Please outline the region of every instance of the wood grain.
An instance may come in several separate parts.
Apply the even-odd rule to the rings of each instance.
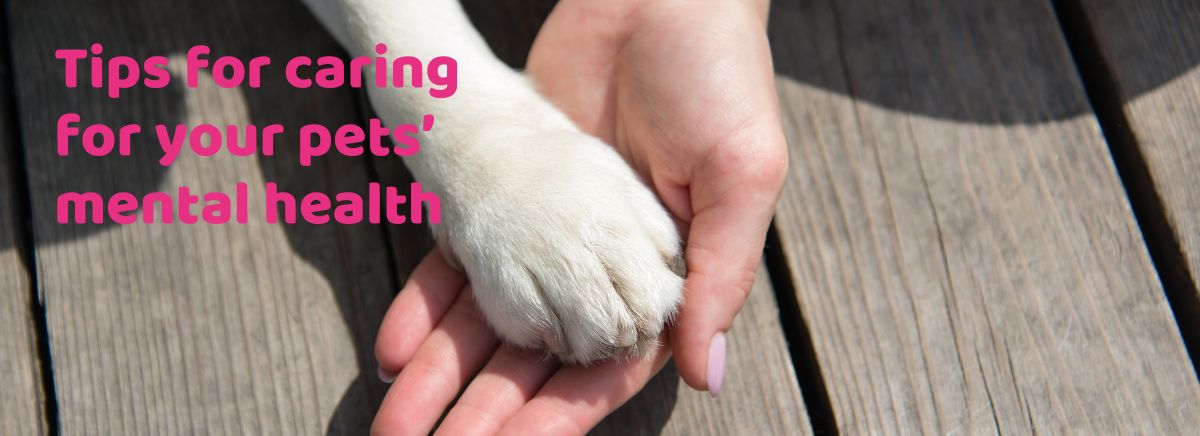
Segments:
[[[37,435],[49,433],[45,413],[40,361],[36,340],[33,295],[29,272],[18,251],[18,224],[24,219],[25,211],[19,209],[20,200],[25,194],[17,185],[16,165],[22,164],[13,159],[20,145],[15,126],[11,125],[12,95],[6,86],[0,93],[0,427],[5,433]],[[0,83],[10,83],[11,67],[8,63],[7,45],[0,46]],[[6,25],[0,22],[0,35],[5,33]]]
[[[308,122],[334,126],[357,122],[357,97],[350,91],[295,90],[285,85],[281,68],[270,69],[261,89],[220,89],[206,76],[197,90],[182,87],[181,54],[194,44],[209,44],[216,55],[269,56],[277,63],[296,55],[336,55],[342,52],[304,9],[290,1],[240,1],[192,2],[10,1],[18,102],[32,196],[39,288],[45,299],[62,434],[365,434],[385,387],[376,380],[372,344],[379,321],[397,286],[381,228],[365,226],[268,225],[263,218],[261,190],[265,182],[278,182],[281,190],[296,193],[366,191],[366,159],[326,158],[303,170],[297,163],[295,134],[281,137],[275,158],[185,155],[168,169],[160,166],[153,134],[138,137],[131,157],[56,156],[54,122],[62,112],[79,112],[85,123],[197,124],[282,123],[292,132]],[[130,192],[136,195],[188,185],[197,192],[232,192],[237,181],[248,182],[253,196],[249,224],[57,225],[54,198],[66,191]],[[131,89],[116,101],[91,88],[66,89],[62,66],[52,55],[57,48],[85,48],[95,41],[104,45],[105,55],[171,55],[175,80],[166,89]]]
[[[1125,125],[1112,127],[1130,132],[1128,147],[1137,147],[1137,155],[1144,163],[1150,187],[1130,194],[1155,198],[1150,207],[1161,209],[1147,212],[1157,217],[1160,213],[1167,223],[1161,230],[1171,242],[1164,244],[1160,262],[1165,263],[1164,279],[1177,288],[1167,290],[1178,292],[1174,306],[1182,328],[1189,329],[1191,335],[1200,334],[1200,291],[1196,288],[1200,275],[1200,3],[1188,0],[1164,0],[1153,2],[1127,0],[1097,1],[1085,0],[1081,3],[1105,69],[1109,72],[1112,83],[1108,83],[1122,111]],[[1193,359],[1199,350],[1192,348]]]
[[[983,434],[987,433],[1182,434],[1200,426],[1200,390],[1097,124],[1089,109],[1049,3],[934,0],[914,3],[850,0],[775,2],[772,14],[772,36],[791,155],[791,173],[775,219],[802,313],[809,328],[838,429],[844,434]]]
[[[54,197],[65,191],[131,192],[172,191],[183,183],[198,191],[232,191],[235,182],[246,181],[253,191],[269,180],[292,192],[363,191],[369,172],[365,160],[327,159],[308,169],[297,168],[295,153],[279,148],[276,158],[186,157],[165,170],[156,164],[156,146],[147,136],[134,144],[134,156],[127,158],[58,157],[54,154],[53,123],[65,111],[79,112],[87,123],[196,124],[282,123],[292,127],[312,122],[330,125],[361,121],[354,93],[339,91],[295,91],[279,86],[281,77],[267,77],[263,90],[220,89],[206,80],[199,89],[130,90],[119,100],[110,100],[96,89],[64,89],[61,66],[49,55],[55,49],[104,44],[106,54],[177,56],[193,44],[206,43],[219,55],[289,57],[299,54],[338,54],[338,50],[310,17],[285,2],[127,2],[120,5],[63,0],[49,2],[13,1],[18,91],[33,201],[38,266],[46,302],[63,433],[177,434],[181,433],[364,434],[384,387],[375,381],[371,345],[380,316],[402,276],[393,276],[383,228],[355,226],[274,226],[261,223],[262,211],[253,200],[250,225],[201,225],[62,226],[54,223]],[[668,370],[599,431],[689,434],[757,430],[770,433],[807,434],[807,422],[769,287],[765,278],[731,336],[729,387],[718,401],[688,389]],[[416,227],[388,228],[396,269],[405,272],[429,245]],[[378,165],[384,183],[408,177],[393,160]]]

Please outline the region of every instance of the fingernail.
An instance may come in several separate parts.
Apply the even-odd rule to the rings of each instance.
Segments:
[[[386,370],[382,367],[378,367],[377,373],[379,378],[383,383],[388,384],[392,383],[397,377],[399,373]]]
[[[723,384],[726,360],[726,340],[724,332],[719,332],[710,340],[710,347],[708,355],[707,374],[706,378],[709,392],[712,397],[716,397],[719,394]]]

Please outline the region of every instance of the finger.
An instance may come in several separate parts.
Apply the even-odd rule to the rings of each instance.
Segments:
[[[700,177],[692,189],[696,196],[692,201],[698,208],[691,223],[685,254],[688,274],[685,284],[685,301],[672,334],[672,344],[680,374],[687,384],[697,389],[707,390],[714,396],[719,393],[724,381],[725,335],[744,303],[753,284],[761,257],[766,233],[786,171],[786,149],[780,142],[784,157],[765,159],[761,156],[734,155],[720,162],[721,168],[711,170],[711,177]]]
[[[431,333],[399,375],[388,391],[372,426],[372,434],[385,435],[427,434],[467,380],[481,367],[496,348],[498,343],[476,308],[469,289],[462,293],[436,328]]]
[[[436,247],[420,262],[399,294],[392,303],[384,317],[376,341],[376,357],[380,367],[380,378],[389,383],[404,365],[408,362],[460,293],[466,281],[462,273],[452,268]]]
[[[493,435],[533,397],[559,366],[555,359],[545,357],[543,352],[522,349],[507,345],[502,347],[471,383],[438,428],[437,435]]]
[[[542,389],[503,426],[500,434],[515,435],[534,434],[583,434],[596,425],[605,417],[639,392],[652,377],[661,370],[670,355],[668,347],[660,347],[651,358],[632,360],[612,360],[592,367],[578,366],[565,367],[553,375]]]

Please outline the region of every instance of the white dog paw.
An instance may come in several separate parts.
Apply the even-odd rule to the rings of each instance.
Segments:
[[[434,226],[435,235],[470,279],[477,304],[493,329],[508,341],[524,347],[546,349],[568,363],[586,363],[619,355],[644,355],[657,346],[656,338],[671,320],[682,299],[684,278],[680,239],[671,218],[654,195],[611,147],[583,133],[566,131],[507,132],[504,143],[521,143],[521,147],[504,147],[505,159],[479,155],[455,156],[470,171],[444,186],[442,224]]]

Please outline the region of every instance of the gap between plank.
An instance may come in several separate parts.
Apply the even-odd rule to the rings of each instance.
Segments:
[[[44,402],[43,407],[46,434],[59,435],[59,414],[51,354],[48,324],[45,307],[40,293],[34,246],[32,204],[22,140],[23,136],[16,101],[16,85],[12,41],[9,37],[9,3],[5,2],[0,11],[0,37],[5,38],[1,73],[4,89],[0,91],[0,111],[4,112],[11,131],[0,135],[0,141],[7,142],[5,153],[11,165],[10,180],[1,182],[11,182],[13,195],[11,202],[14,231],[14,246],[29,276],[30,313],[35,325],[36,344],[38,353],[38,365]]]
[[[780,239],[773,220],[769,228],[764,253],[767,272],[772,284],[780,314],[780,318],[792,363],[809,416],[811,428],[814,435],[839,435],[837,422],[818,362],[810,330],[803,316]]]
[[[1185,346],[1193,364],[1193,373],[1200,378],[1200,315],[1200,298],[1195,279],[1190,273],[1179,241],[1166,215],[1166,209],[1150,174],[1149,167],[1123,110],[1123,104],[1112,72],[1105,63],[1092,27],[1079,0],[1050,0],[1089,101],[1095,113],[1143,237]]]

